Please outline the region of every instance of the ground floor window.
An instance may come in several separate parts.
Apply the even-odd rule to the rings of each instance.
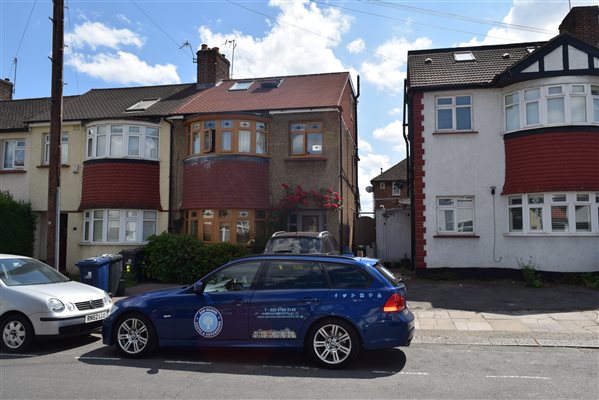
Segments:
[[[474,234],[474,196],[442,196],[437,198],[437,232],[440,234]]]
[[[146,243],[149,237],[156,234],[157,218],[157,211],[149,210],[129,210],[107,209],[98,209],[84,211],[83,242],[106,243]]]
[[[535,193],[531,194],[521,194],[508,196],[508,208],[509,232],[534,233],[560,233],[573,234],[599,232],[599,193]]]
[[[204,242],[227,242],[241,244],[248,244],[254,239],[262,239],[266,238],[267,232],[267,212],[263,210],[221,209],[202,209],[198,210],[188,210],[186,213],[186,233],[191,235]]]

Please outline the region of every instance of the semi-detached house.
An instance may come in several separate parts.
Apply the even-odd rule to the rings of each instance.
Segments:
[[[356,96],[348,73],[337,73],[233,80],[229,78],[229,62],[217,49],[203,45],[197,54],[198,82],[188,84],[91,90],[83,95],[65,97],[63,110],[59,265],[62,270],[76,271],[75,263],[80,259],[142,246],[150,235],[166,231],[190,234],[207,243],[224,242],[243,243],[264,241],[273,229],[272,216],[286,192],[282,185],[299,186],[305,191],[340,193],[343,198],[343,208],[333,210],[313,202],[287,210],[278,226],[290,230],[330,230],[344,245],[351,246],[353,226],[359,205],[357,186],[357,161]],[[0,190],[8,190],[17,199],[29,201],[39,217],[34,256],[45,259],[46,240],[50,99],[10,100],[0,100]],[[10,94],[12,84],[3,80],[1,89]]]
[[[560,35],[547,42],[425,50],[408,52],[407,100],[409,113],[410,173],[412,178],[413,236],[412,250],[416,268],[469,267],[519,268],[523,264],[533,264],[538,270],[568,272],[599,271],[599,6],[573,8],[560,25]]]

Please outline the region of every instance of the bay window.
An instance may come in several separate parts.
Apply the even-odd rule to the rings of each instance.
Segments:
[[[83,242],[98,243],[144,243],[148,241],[149,236],[156,234],[157,224],[157,211],[147,210],[125,210],[105,209],[103,210],[88,210],[84,212]]]
[[[268,154],[267,145],[267,126],[266,122],[231,119],[226,119],[220,120],[213,119],[194,122],[188,125],[187,130],[188,142],[187,147],[188,151],[188,155],[193,155],[211,153],[247,153],[264,156]]]
[[[537,234],[548,234],[552,233],[572,235],[588,233],[599,233],[599,194],[581,193],[539,193],[537,194],[513,195],[508,196],[508,228],[510,233]]]
[[[87,127],[87,141],[86,145],[87,149],[87,159],[102,158],[140,158],[152,160],[157,160],[159,157],[159,128],[150,126],[140,125],[112,124],[96,125]]]
[[[504,106],[505,128],[506,132],[527,128],[532,128],[547,125],[599,123],[599,86],[582,83],[578,84],[564,84],[530,88],[504,95]]]

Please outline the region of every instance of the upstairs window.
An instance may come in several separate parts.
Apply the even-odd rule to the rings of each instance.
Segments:
[[[319,122],[299,122],[290,124],[290,134],[291,156],[320,155],[323,153],[322,138],[322,124]]]
[[[436,113],[437,131],[468,131],[472,130],[472,101],[471,96],[467,95],[465,96],[437,97],[436,100]]]
[[[137,158],[153,160],[158,160],[159,156],[159,128],[150,126],[138,125],[112,124],[91,126],[87,128],[87,141],[86,145],[87,149],[87,159],[104,158]]]
[[[2,142],[3,146],[2,155],[2,169],[24,169],[25,163],[25,151],[26,143],[24,139],[17,139],[13,140],[6,140]]]
[[[61,164],[68,164],[68,153],[69,133],[63,132],[61,138]],[[48,165],[50,157],[50,134],[44,134],[44,144],[43,161],[43,165]]]

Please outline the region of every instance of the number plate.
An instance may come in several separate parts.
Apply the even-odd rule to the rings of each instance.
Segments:
[[[87,323],[101,320],[105,319],[108,315],[108,311],[104,311],[99,313],[91,314],[85,316],[85,323]]]

